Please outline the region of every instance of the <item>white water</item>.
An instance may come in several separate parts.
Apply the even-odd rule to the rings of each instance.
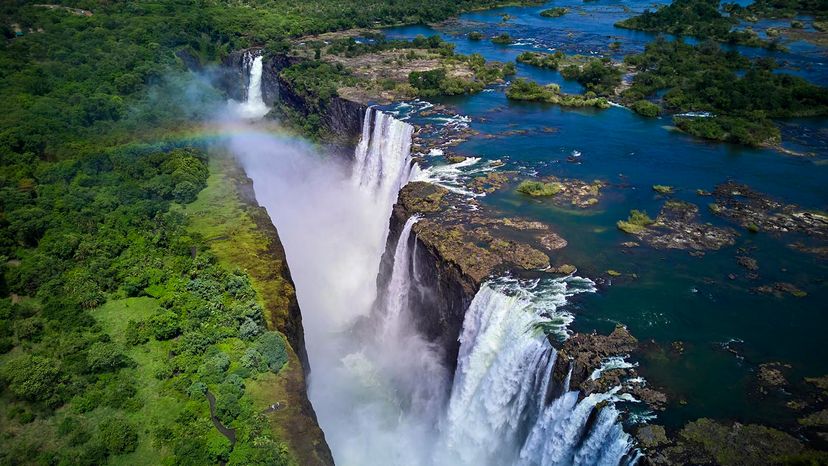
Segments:
[[[581,436],[594,405],[612,395],[593,395],[578,402],[578,392],[567,392],[550,403],[547,395],[552,387],[551,372],[558,355],[537,325],[546,323],[548,327],[564,329],[572,317],[560,309],[573,294],[596,290],[591,282],[577,277],[525,284],[512,279],[501,279],[485,284],[474,298],[465,316],[459,357],[447,413],[443,425],[436,464],[492,465],[507,464],[536,465],[595,464],[617,464],[630,448],[630,439],[616,422],[617,412],[612,406],[604,407],[585,441]]]
[[[362,138],[356,150],[353,167],[332,157],[321,157],[305,144],[264,134],[248,134],[231,138],[230,147],[254,182],[255,195],[277,225],[287,256],[302,311],[311,369],[309,394],[338,466],[403,465],[610,464],[629,451],[629,439],[616,422],[617,412],[611,405],[603,409],[586,439],[579,438],[594,406],[613,394],[593,395],[577,403],[577,393],[571,391],[551,402],[547,398],[556,352],[535,326],[540,323],[563,337],[572,316],[560,308],[572,294],[594,290],[591,282],[573,277],[540,283],[502,279],[485,285],[476,296],[464,321],[457,372],[452,383],[439,351],[419,336],[412,324],[408,300],[414,284],[411,273],[417,268],[414,233],[417,217],[407,220],[396,245],[391,277],[377,300],[376,277],[386,240],[390,213],[398,192],[411,176],[410,144],[413,127],[373,109],[366,114]],[[258,71],[251,66],[251,86]],[[419,285],[416,292],[430,292]]]
[[[383,206],[387,206],[389,214],[399,191],[408,181],[412,165],[410,155],[413,126],[401,121],[386,113],[369,108],[364,117],[362,136],[355,151],[354,182],[367,191],[374,194]]]
[[[245,65],[250,71],[246,97],[245,101],[240,103],[233,101],[229,102],[230,109],[233,114],[240,118],[254,120],[259,119],[268,113],[269,109],[263,100],[262,85],[263,57],[259,54],[254,56],[254,53],[249,52],[244,55]]]

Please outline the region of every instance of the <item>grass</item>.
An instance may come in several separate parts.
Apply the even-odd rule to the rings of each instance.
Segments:
[[[653,185],[652,188],[655,191],[660,194],[671,194],[674,192],[674,188],[672,186],[662,185]]]
[[[622,220],[617,222],[617,227],[626,233],[633,234],[643,232],[650,225],[655,222],[643,211],[635,210],[631,210],[630,215],[626,221]]]
[[[517,192],[526,195],[534,197],[540,197],[553,196],[559,193],[563,188],[563,184],[556,182],[547,183],[536,181],[525,180],[520,183],[516,189]]]
[[[272,239],[265,233],[257,222],[271,222],[263,209],[250,206],[241,201],[234,183],[245,174],[229,159],[213,156],[210,163],[210,175],[207,186],[199,195],[196,201],[186,206],[178,206],[178,210],[189,217],[191,230],[204,236],[221,263],[231,268],[238,268],[248,273],[267,313],[265,317],[270,329],[281,329],[288,317],[289,306],[295,295],[294,287],[275,272],[288,268],[284,257],[279,258],[270,253]]]
[[[135,412],[125,413],[128,419],[138,427],[139,442],[135,452],[110,457],[109,464],[129,466],[155,465],[160,464],[171,455],[166,448],[155,445],[150,435],[151,426],[158,424],[171,425],[183,406],[179,397],[169,396],[165,382],[157,379],[154,374],[162,368],[169,351],[170,342],[151,340],[145,344],[132,347],[125,345],[127,355],[138,364],[135,368],[127,370],[132,372],[136,383],[137,397],[143,401],[143,406]],[[153,315],[159,307],[158,300],[148,297],[138,297],[109,301],[91,313],[116,343],[125,344],[124,334],[129,320],[143,320]],[[97,409],[87,414],[87,417],[102,419],[108,409]],[[204,417],[209,416],[209,406],[204,402]]]

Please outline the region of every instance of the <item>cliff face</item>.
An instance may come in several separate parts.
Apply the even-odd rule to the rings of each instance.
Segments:
[[[414,289],[410,295],[411,313],[418,330],[423,336],[443,349],[446,366],[453,371],[456,365],[459,348],[459,338],[465,314],[481,283],[464,272],[458,264],[446,260],[434,244],[414,235],[412,248],[414,252],[412,276]],[[412,214],[404,204],[397,203],[394,207],[389,223],[389,234],[378,277],[378,290],[384,290],[390,278],[394,260],[394,253],[402,230],[407,220]]]
[[[239,266],[243,266],[251,276],[263,301],[265,317],[268,328],[281,331],[285,335],[290,346],[288,366],[267,387],[266,391],[272,399],[265,400],[267,404],[279,402],[284,409],[264,411],[273,429],[281,439],[287,442],[300,464],[319,466],[333,465],[333,458],[322,431],[318,424],[315,412],[307,396],[306,381],[310,369],[305,344],[301,313],[296,296],[285,253],[277,231],[264,208],[260,206],[255,198],[252,181],[234,161],[226,161],[222,172],[232,181],[237,196],[243,207],[243,215],[247,215],[255,224],[256,232],[264,238],[262,249],[258,250],[253,257],[239,258]]]

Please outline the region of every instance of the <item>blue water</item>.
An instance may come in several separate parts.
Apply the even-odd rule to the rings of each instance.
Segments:
[[[750,233],[711,214],[706,207],[714,199],[697,195],[696,189],[712,190],[716,185],[732,179],[791,204],[828,211],[828,120],[823,118],[780,121],[785,148],[813,154],[808,157],[789,156],[777,151],[702,141],[670,129],[670,118],[645,119],[624,108],[570,110],[547,104],[509,102],[501,85],[478,94],[437,100],[455,113],[471,117],[470,129],[480,132],[452,150],[459,154],[507,162],[500,170],[517,170],[516,182],[535,174],[587,180],[599,179],[609,183],[598,206],[592,209],[563,209],[515,194],[512,186],[479,199],[482,203],[507,215],[519,215],[548,222],[570,243],[552,262],[577,264],[580,274],[606,280],[599,293],[580,300],[574,330],[609,332],[617,322],[625,323],[639,340],[655,342],[649,351],[636,356],[649,383],[669,393],[671,406],[655,421],[674,427],[701,416],[792,426],[796,413],[784,407],[785,397],[756,404],[753,381],[758,364],[777,360],[793,365],[790,376],[795,385],[805,376],[828,374],[828,354],[821,343],[828,320],[828,263],[816,256],[795,251],[786,245],[804,238]],[[553,2],[572,10],[561,18],[542,18],[536,13],[550,6],[526,8],[513,7],[465,14],[456,21],[439,27],[409,26],[387,30],[389,38],[407,38],[438,33],[462,54],[479,53],[489,60],[512,61],[522,51],[553,51],[610,56],[616,59],[641,50],[656,35],[613,28],[614,23],[652,6],[652,2],[603,0],[588,2],[565,0]],[[644,247],[629,249],[620,244],[635,239],[617,230],[614,222],[626,218],[630,209],[645,209],[654,219],[666,199],[651,190],[653,183],[675,186],[676,197],[699,205],[701,221],[742,230],[735,246],[693,257],[685,251],[660,251]],[[808,43],[790,43],[788,53],[739,46],[749,56],[771,55],[785,63],[785,72],[794,72],[815,83],[826,84],[825,51]],[[563,80],[557,72],[518,65],[518,76],[561,85],[566,92],[581,92],[580,84]],[[763,296],[750,291],[756,286],[781,281],[790,282],[809,293],[805,298]],[[488,37],[507,31],[518,43],[508,46],[466,39],[468,31],[479,31]],[[745,254],[759,261],[759,278],[751,281],[734,257]],[[737,356],[723,347],[730,340],[739,340]],[[672,343],[680,340],[686,349],[680,354],[669,351]],[[622,42],[621,50],[612,52],[607,46],[616,39]],[[430,157],[425,163],[444,164],[440,157]],[[610,269],[623,273],[614,279],[605,272]],[[500,21],[504,13],[514,17],[505,24]],[[526,129],[526,134],[502,134]],[[413,121],[432,119],[411,115]]]

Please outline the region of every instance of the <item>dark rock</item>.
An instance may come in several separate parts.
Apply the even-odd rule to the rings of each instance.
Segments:
[[[600,367],[604,359],[610,356],[616,356],[628,354],[636,348],[637,341],[624,326],[618,325],[610,335],[588,334],[576,334],[569,338],[561,345],[555,365],[553,375],[554,380],[557,386],[562,386],[571,367],[570,389],[580,389],[583,383],[588,380],[592,372]],[[585,392],[581,395],[589,394]]]
[[[659,425],[645,425],[637,428],[635,432],[635,437],[641,447],[647,449],[662,446],[671,443],[667,437],[664,427]]]
[[[698,207],[693,204],[681,201],[671,200],[665,203],[655,222],[632,233],[656,248],[663,249],[691,249],[696,251],[709,250],[717,250],[725,246],[729,246],[735,243],[736,232],[732,229],[716,227],[710,224],[697,223]]]
[[[754,291],[761,294],[772,294],[777,297],[781,297],[785,294],[789,294],[795,297],[803,297],[808,294],[791,283],[783,282],[777,282],[769,285],[764,285],[754,288]]]
[[[727,182],[716,187],[714,194],[716,203],[710,205],[711,211],[715,214],[732,221],[751,231],[763,231],[778,234],[797,232],[824,239],[828,239],[828,216],[820,213],[807,211],[795,205],[781,203],[744,185],[731,182]]]

